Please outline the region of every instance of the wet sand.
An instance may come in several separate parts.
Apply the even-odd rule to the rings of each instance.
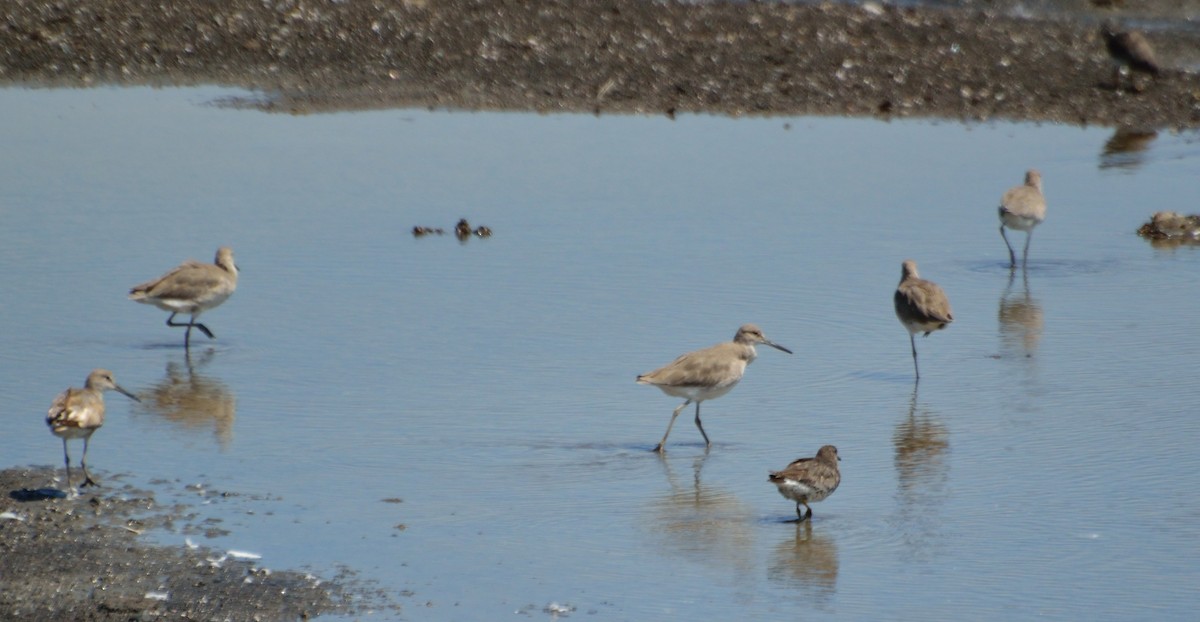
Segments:
[[[112,478],[102,478],[103,487],[86,489],[78,498],[67,499],[47,485],[63,471],[44,468],[8,468],[0,472],[0,590],[0,619],[30,622],[76,622],[175,619],[200,620],[298,620],[333,612],[389,611],[398,617],[401,608],[387,596],[369,588],[345,568],[337,577],[317,577],[304,572],[273,569],[263,560],[205,547],[206,535],[225,533],[218,525],[198,519],[193,507],[186,504],[161,504],[153,492],[137,489]],[[181,534],[179,546],[157,546],[145,541],[145,531],[168,528],[191,536],[197,547],[188,547]],[[236,494],[205,491],[209,497],[228,499]]]
[[[382,3],[231,0],[183,0],[164,4],[113,0],[8,1],[0,27],[0,80],[9,84],[57,85],[138,84],[165,85],[218,84],[255,90],[260,96],[226,103],[294,113],[392,107],[666,114],[688,113],[910,117],[986,120],[997,119],[1148,128],[1200,127],[1200,78],[1179,68],[1194,64],[1200,33],[1179,28],[1146,33],[1167,71],[1140,92],[1109,87],[1113,75],[1097,26],[1105,17],[1131,17],[1088,5],[1067,17],[1025,18],[978,9],[896,8],[882,5],[682,4],[643,0],[549,1],[394,0]]]

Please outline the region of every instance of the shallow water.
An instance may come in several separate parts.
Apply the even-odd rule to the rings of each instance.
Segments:
[[[310,567],[326,576],[345,563],[401,601],[410,620],[496,619],[519,611],[538,619],[551,602],[604,618],[765,619],[817,612],[852,619],[1189,618],[1198,604],[1200,501],[1186,493],[1200,483],[1197,301],[1200,250],[1154,247],[1133,233],[1155,210],[1196,211],[1200,142],[1195,134],[1153,136],[1137,150],[1105,154],[1111,129],[800,118],[646,118],[392,111],[310,116],[273,116],[212,106],[221,90],[0,90],[0,263],[0,396],[0,466],[61,463],[60,445],[41,423],[52,396],[104,365],[144,403],[109,394],[109,422],[94,438],[88,462],[97,471],[196,502],[227,533],[203,543],[259,553],[268,567]],[[703,407],[713,449],[706,453],[688,414],[679,418],[664,458],[651,453],[678,401],[632,381],[683,352],[727,339],[746,321],[797,354],[762,348],[739,388]],[[235,297],[203,318],[218,339],[196,334],[190,358],[162,312],[124,299],[128,288],[190,258],[209,261],[218,245],[233,246],[242,274]],[[890,306],[903,258],[948,290],[957,321],[919,343],[924,378],[915,391],[908,341]],[[1029,270],[1010,275],[995,213],[998,196],[1036,165],[1044,175],[1050,216],[1033,238]],[[826,443],[839,446],[843,485],[803,526],[765,475]],[[460,216],[495,230],[491,239],[412,238],[413,225],[452,227]],[[184,533],[162,533],[161,541],[183,546]],[[198,490],[237,493],[215,501]]]

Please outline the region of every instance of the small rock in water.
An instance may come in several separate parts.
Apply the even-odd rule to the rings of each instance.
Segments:
[[[1167,239],[1200,240],[1200,215],[1183,215],[1176,212],[1161,211],[1155,213],[1150,220],[1139,228],[1138,234],[1153,239]]]
[[[466,219],[462,217],[455,227],[455,234],[460,240],[465,239],[471,235],[472,231],[470,225]]]
[[[571,613],[575,611],[576,607],[566,604],[560,604],[556,602],[551,602],[544,607],[543,611],[554,617],[567,617]]]
[[[422,237],[428,235],[443,235],[444,231],[440,228],[436,228],[421,226],[414,226],[412,232],[415,237]]]

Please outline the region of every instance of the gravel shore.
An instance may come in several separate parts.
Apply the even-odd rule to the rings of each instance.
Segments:
[[[353,613],[369,609],[399,614],[399,606],[386,595],[367,589],[348,569],[329,580],[303,572],[275,569],[253,554],[218,550],[204,546],[206,535],[226,533],[212,521],[199,520],[193,504],[159,502],[153,492],[137,489],[109,476],[102,488],[88,488],[76,498],[66,498],[56,489],[43,487],[63,472],[44,468],[12,468],[0,471],[0,573],[0,620],[31,622],[124,622],[132,620],[204,620],[278,621],[307,619],[325,613]],[[157,546],[146,541],[144,532],[166,529],[192,535],[197,544],[187,546],[181,534],[178,546]],[[191,488],[186,496],[220,502],[236,502],[238,494]]]
[[[155,85],[219,84],[254,90],[260,95],[231,103],[294,113],[392,107],[519,110],[590,113],[824,115],[943,118],[975,121],[997,119],[1148,128],[1200,127],[1200,77],[1184,70],[1200,46],[1200,33],[1181,28],[1146,33],[1167,70],[1140,92],[1110,88],[1111,68],[1097,27],[1101,20],[1119,15],[1098,7],[1070,17],[1020,17],[973,8],[897,8],[882,4],[680,3],[627,0],[572,1],[398,0],[347,2],[304,0],[176,0],[169,3],[117,0],[8,1],[0,11],[0,82],[30,85],[150,84]]]

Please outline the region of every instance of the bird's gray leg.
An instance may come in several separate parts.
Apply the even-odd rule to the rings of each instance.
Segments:
[[[918,363],[917,350],[915,346],[915,333],[910,333],[910,342],[912,349],[912,355],[914,363],[914,368],[916,376],[916,380],[920,381],[919,380],[919,367]]]
[[[189,323],[202,331],[205,335],[211,339],[215,338],[214,334],[203,324],[195,321],[198,314],[192,314]]]
[[[1031,229],[1027,232],[1027,237],[1023,253],[1023,265],[1027,265],[1028,257],[1028,252],[1033,230]]]
[[[1000,232],[1004,240],[1010,254],[1010,266],[1016,266],[1015,254],[1007,238],[1004,225],[1002,224],[1000,227]]]
[[[696,404],[695,423],[702,435],[706,443],[706,448],[711,447],[711,443],[704,430],[701,423],[700,414],[700,406],[701,402],[698,401]]]
[[[63,438],[64,461],[66,469],[66,487],[68,492],[73,492],[74,489],[71,483],[71,473],[69,456],[67,444],[67,439]]]
[[[668,437],[675,420],[682,410],[691,403],[690,398],[673,411],[672,418],[661,441],[654,450],[655,451],[660,453],[664,451],[665,447],[665,443]]]
[[[81,466],[86,479],[82,482],[81,487],[94,486],[99,486],[99,484],[92,479],[86,468],[86,456],[90,437],[84,437],[84,448],[83,455],[81,459]]]

